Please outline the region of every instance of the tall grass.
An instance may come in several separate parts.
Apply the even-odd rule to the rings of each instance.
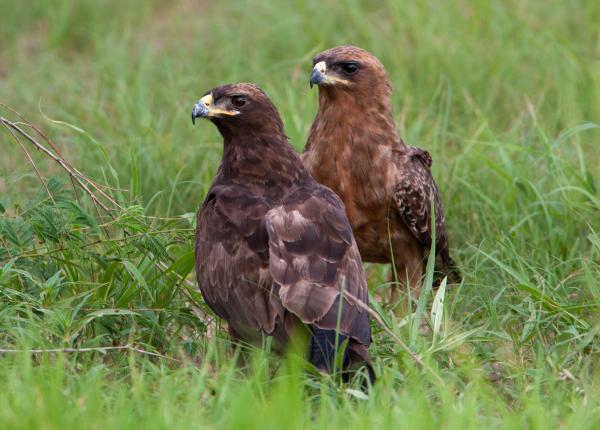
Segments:
[[[413,428],[597,428],[600,423],[597,368],[600,297],[600,165],[597,147],[600,134],[600,5],[595,1],[570,1],[412,2],[315,1],[295,2],[134,2],[61,0],[25,2],[0,1],[0,101],[15,108],[47,133],[67,160],[102,185],[117,205],[110,217],[69,181],[64,171],[22,139],[36,167],[4,126],[0,132],[0,349],[13,351],[0,354],[0,420],[5,428],[99,427],[104,428],[253,428],[360,427]],[[212,126],[189,124],[190,107],[205,90],[224,82],[253,81],[265,89],[279,108],[292,143],[301,150],[316,109],[316,93],[307,88],[311,57],[318,51],[340,43],[357,44],[375,53],[387,67],[394,90],[394,110],[399,130],[407,143],[427,148],[434,158],[434,173],[445,201],[451,244],[466,278],[461,285],[422,297],[416,314],[400,320],[385,306],[372,300],[391,330],[423,359],[430,371],[420,368],[391,336],[375,324],[372,353],[380,380],[366,397],[354,388],[307,376],[297,358],[272,357],[267,348],[243,353],[232,348],[225,332],[203,304],[193,279],[193,216],[220,161],[221,140]],[[386,290],[387,269],[369,265],[369,283],[375,299]],[[3,108],[0,115],[16,122],[16,115]],[[32,353],[31,349],[58,349],[64,352]],[[433,329],[417,330],[422,317]]]

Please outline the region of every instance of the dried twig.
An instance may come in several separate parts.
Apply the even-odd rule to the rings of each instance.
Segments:
[[[392,331],[383,320],[379,314],[357,297],[346,291],[344,293],[345,297],[346,296],[359,307],[364,310],[372,316],[376,321],[400,346],[403,349],[407,352],[416,363],[422,366],[425,365],[421,358]]]
[[[95,205],[100,206],[114,221],[115,217],[113,213],[116,210],[125,210],[118,203],[103,190],[101,186],[74,167],[59,153],[56,147],[45,134],[12,108],[0,103],[0,105],[8,109],[19,117],[23,122],[34,130],[47,141],[54,151],[52,151],[40,143],[19,126],[19,124],[0,116],[0,122],[14,135],[13,129],[32,144],[40,151],[51,158],[57,163],[69,174],[70,178],[78,184],[90,197]],[[193,283],[186,279],[176,272],[173,272],[179,279],[178,287],[181,282],[193,287]],[[91,187],[114,206],[114,208],[110,208],[97,197]],[[160,272],[164,273],[168,267],[162,262],[158,261],[155,265]],[[183,293],[195,306],[199,306],[190,294],[184,289],[180,289]],[[147,225],[150,230],[155,231],[152,226]],[[143,220],[139,220],[144,224]]]
[[[19,117],[24,125],[26,125],[32,129],[48,143],[54,152],[63,162],[67,166],[74,172],[78,174],[83,179],[112,203],[120,209],[122,209],[117,202],[116,202],[100,188],[106,188],[110,189],[110,187],[105,187],[97,183],[90,178],[85,176],[79,171],[66,159],[62,155],[52,140],[39,128],[29,121],[13,108],[5,104],[0,102],[0,105],[13,113]],[[13,124],[17,125],[19,123],[13,122]]]
[[[406,351],[409,355],[417,364],[431,373],[439,383],[443,383],[442,378],[429,366],[424,362],[418,354],[411,350],[409,346],[400,339],[387,325],[378,313],[361,300],[347,291],[343,294],[359,307],[367,312],[394,340],[402,349]]]
[[[113,218],[112,210],[109,208],[101,201],[97,197],[88,187],[88,185],[94,182],[78,171],[70,166],[61,156],[57,155],[38,142],[15,123],[4,118],[5,117],[0,117],[0,122],[9,129],[12,129],[16,131],[25,138],[39,150],[41,151],[58,163],[90,196],[94,202],[100,206],[103,210]],[[109,200],[118,207],[121,208],[112,198],[108,197]],[[101,193],[107,196],[103,191]]]
[[[0,349],[0,354],[15,353],[45,354],[50,353],[74,353],[95,352],[106,353],[112,351],[130,351],[145,355],[161,358],[180,363],[184,362],[179,359],[161,354],[145,350],[134,345],[128,344],[127,345],[99,347],[75,348],[65,348],[43,349]]]
[[[52,195],[49,190],[40,173],[36,165],[31,156],[23,144],[17,136],[14,131],[9,128],[7,128],[12,137],[19,145],[25,153],[29,161],[33,168],[36,175],[46,191],[50,199],[54,202]]]

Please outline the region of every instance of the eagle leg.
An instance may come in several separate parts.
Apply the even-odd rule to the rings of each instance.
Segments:
[[[397,279],[394,279],[394,274],[393,270],[390,276],[391,280],[390,303],[393,309],[398,309],[397,315],[406,315],[410,310],[410,303],[408,309],[402,309],[402,306],[398,303],[400,291],[406,291],[406,286],[410,287],[412,297],[417,298],[419,297],[421,286],[421,280],[424,271],[423,262],[415,260],[410,265],[399,262],[396,262],[396,271]]]

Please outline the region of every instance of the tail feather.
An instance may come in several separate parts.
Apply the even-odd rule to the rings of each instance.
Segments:
[[[336,335],[336,330],[328,330],[312,327],[312,334],[309,345],[309,361],[318,369],[332,374],[335,370],[336,351],[341,352],[343,348],[343,343],[348,337],[340,333]],[[343,352],[342,365],[346,366],[348,358],[347,347]],[[337,346],[336,343],[336,336],[337,338]]]
[[[446,255],[440,255],[436,260],[436,271],[434,281],[434,287],[438,287],[444,277],[448,277],[448,284],[457,284],[461,283],[462,279],[462,275],[460,270],[452,258],[446,252]]]
[[[463,281],[462,280],[462,275],[459,268],[453,260],[454,259],[450,258],[449,259],[447,263],[445,273],[446,271],[446,275],[448,278],[448,282],[452,284],[458,284]]]
[[[376,381],[376,375],[368,352],[368,348],[364,345],[356,342],[350,342],[348,349],[348,364],[344,372],[344,379],[346,382],[352,378],[357,371],[358,373],[362,369],[366,370],[366,379],[362,379],[362,385],[365,390],[368,389],[368,384],[373,385]]]
[[[366,378],[362,380],[361,384],[365,390],[371,385],[375,383],[376,377],[366,346],[354,341],[341,333],[337,335],[337,349],[336,346],[336,331],[321,329],[313,326],[309,347],[309,360],[317,369],[331,374],[336,371],[336,348],[338,353],[342,352],[342,370],[342,377],[343,381],[347,382],[358,372],[362,369],[366,369]],[[350,341],[344,346],[346,340]]]

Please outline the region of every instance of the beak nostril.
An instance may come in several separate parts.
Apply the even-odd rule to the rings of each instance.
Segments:
[[[206,108],[210,108],[213,104],[213,99],[212,94],[208,94],[201,98],[199,102]]]
[[[326,65],[324,61],[320,61],[322,62],[317,63],[314,68],[315,69],[320,72],[323,73],[327,72],[326,71]]]

